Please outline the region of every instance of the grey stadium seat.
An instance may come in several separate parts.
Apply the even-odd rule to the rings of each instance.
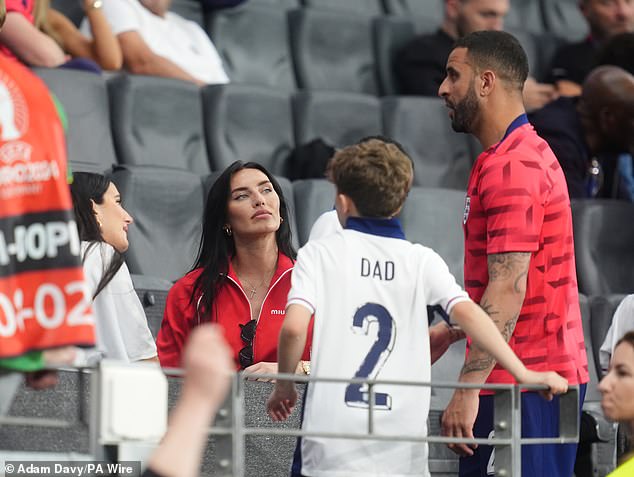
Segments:
[[[295,207],[295,213],[297,224],[300,245],[304,245],[307,241],[312,227],[316,219],[323,213],[333,209],[334,205],[335,191],[334,185],[325,179],[307,179],[293,182],[293,187]]]
[[[359,15],[374,16],[383,14],[383,10],[381,0],[347,0],[343,1],[339,0],[302,0],[303,5],[310,8],[340,11],[348,15]]]
[[[465,201],[465,192],[456,190],[420,187],[412,187],[400,216],[407,239],[431,248],[437,252],[445,261],[458,283],[463,284],[464,252],[464,243],[462,225]]]
[[[511,0],[510,4],[510,8],[507,15],[504,20],[505,29],[510,29],[514,30],[521,29],[529,32],[538,34],[544,32],[544,22],[541,11],[540,4],[540,0]],[[546,0],[551,3],[557,3],[552,0]]]
[[[284,8],[258,3],[248,2],[235,8],[220,10],[210,16],[207,28],[223,61],[227,73],[233,83],[262,85],[287,90],[295,90],[295,81],[290,52],[287,12]]]
[[[123,74],[110,80],[108,84],[110,99],[112,129],[119,162],[123,164],[166,167],[188,170],[201,175],[208,174],[210,170],[204,143],[201,99],[199,89],[193,84],[181,80]]]
[[[521,44],[527,56],[529,65],[529,74],[534,77],[539,77],[544,68],[540,61],[540,56],[537,41],[538,43],[537,36],[533,33],[522,29],[506,28],[507,32],[512,34]]]
[[[73,0],[52,0],[50,3],[50,7],[64,14],[68,18],[78,29],[85,15],[84,11],[80,2]]]
[[[455,133],[451,128],[450,121],[443,100],[431,97],[403,97],[391,96],[382,99],[383,122],[385,134],[400,142],[411,156],[415,165],[415,177],[414,184],[420,186],[465,189],[475,154],[467,135]]]
[[[199,245],[203,207],[203,185],[200,177],[190,172],[171,169],[163,169],[138,166],[119,166],[113,171],[112,179],[119,189],[126,209],[135,219],[129,230],[129,248],[126,254],[126,261],[131,273],[151,276],[171,281],[175,281],[186,273],[194,263]]]
[[[169,10],[187,19],[195,22],[202,27],[203,25],[203,12],[201,2],[196,0],[172,0]]]
[[[555,1],[549,0],[540,0],[546,31],[561,37],[563,37],[570,41],[579,41],[588,34],[588,25],[579,8],[579,0],[559,0]]]
[[[114,151],[110,126],[110,120],[108,104],[108,93],[103,77],[92,73],[60,68],[51,69],[41,68],[34,68],[35,73],[41,78],[61,103],[68,119],[68,130],[66,135],[68,155],[68,159],[72,166],[80,165],[74,169],[92,172],[104,172],[117,162]]]
[[[463,284],[463,243],[462,220],[464,208],[464,193],[456,190],[414,187],[410,192],[400,216],[407,239],[434,249],[445,261],[459,284]],[[432,382],[456,382],[464,362],[465,348],[465,341],[462,340],[450,346],[446,353],[432,366]],[[443,444],[429,444],[429,467],[432,475],[446,477],[458,475],[458,457]],[[450,388],[432,387],[429,420],[429,435],[441,435],[440,418],[454,391]]]
[[[387,16],[375,19],[373,24],[374,34],[374,41],[378,79],[381,93],[384,95],[393,95],[398,94],[398,83],[394,73],[394,58],[396,53],[415,36],[414,24],[409,19]]]
[[[581,453],[591,458],[590,464],[599,471],[597,475],[607,475],[614,467],[613,459],[616,434],[611,423],[607,421],[603,414],[600,404],[601,400],[601,394],[598,389],[599,376],[595,365],[593,351],[594,347],[600,347],[601,343],[595,343],[592,338],[591,325],[591,304],[589,299],[581,293],[579,296],[583,328],[590,380],[587,385],[586,395],[583,407],[585,416],[582,420],[580,435],[580,451],[578,455],[576,467],[582,471],[589,467],[588,463],[579,459]]]
[[[167,295],[172,284],[171,282],[167,280],[149,276],[132,274],[131,276],[134,288],[141,302],[145,312],[148,324],[154,338],[156,338],[161,325],[165,307]]]
[[[316,138],[321,138],[327,143],[338,148],[346,146],[356,142],[363,137],[382,133],[380,102],[375,96],[348,93],[330,92],[312,92],[304,91],[296,94],[293,100],[293,111],[295,130],[295,140],[298,145],[304,144]]]
[[[223,170],[236,160],[259,162],[275,175],[288,176],[288,156],[294,145],[292,127],[291,102],[288,93],[262,87],[230,84],[204,87],[202,91],[206,143],[213,170]]]
[[[378,89],[373,49],[371,21],[369,17],[354,15],[347,16],[337,12],[303,9],[290,12],[291,46],[296,76],[300,88],[314,90],[325,90],[377,94]]]
[[[604,296],[595,296],[590,298],[591,314],[590,322],[591,328],[592,352],[597,375],[600,379],[603,375],[600,363],[600,348],[604,340],[608,330],[612,322],[613,316],[618,306],[626,295],[622,294],[612,294]]]
[[[579,291],[587,295],[602,295],[616,293],[634,293],[634,252],[632,248],[634,241],[634,204],[623,201],[591,199],[587,200],[580,199],[571,201],[574,232],[576,265]]]
[[[415,23],[417,33],[428,33],[433,32],[440,27],[443,21],[444,13],[444,0],[384,0],[386,11],[391,15],[405,17]]]

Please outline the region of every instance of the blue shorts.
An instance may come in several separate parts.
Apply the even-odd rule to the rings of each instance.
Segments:
[[[522,446],[522,476],[572,477],[576,456],[577,444],[548,444],[546,445],[528,445]],[[535,393],[522,393],[522,437],[556,437],[559,433],[559,398],[555,397],[552,401],[547,401]],[[494,474],[494,464],[493,447],[479,445],[472,456],[460,458],[459,477],[486,477]],[[480,396],[479,412],[474,427],[474,437],[479,438],[488,438],[493,431],[493,395]],[[580,412],[585,397],[586,385],[580,385],[580,394],[579,398]]]

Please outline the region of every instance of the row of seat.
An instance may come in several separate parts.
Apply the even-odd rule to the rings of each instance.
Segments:
[[[205,25],[221,56],[229,76],[234,83],[260,85],[291,91],[297,89],[343,91],[377,95],[393,95],[399,93],[399,86],[394,76],[393,63],[395,53],[416,34],[417,27],[412,17],[398,15],[373,17],[348,11],[356,2],[312,2],[311,7],[326,3],[329,8],[307,8],[289,10],[283,5],[251,0],[237,7],[218,11],[206,20]],[[518,38],[528,53],[531,74],[538,79],[545,78],[553,54],[561,41],[556,34],[529,30],[524,23],[508,27]],[[439,12],[442,18],[442,2],[417,2],[428,6],[423,11]],[[359,0],[356,6],[367,5],[363,12],[378,13],[369,0]],[[539,10],[537,2],[525,2],[514,7],[518,12],[530,5]],[[400,8],[391,9],[403,13],[409,9],[404,2]],[[343,15],[334,5],[342,5]]]
[[[186,170],[201,175],[223,169],[236,160],[259,162],[276,175],[288,177],[292,166],[289,155],[295,147],[319,138],[335,147],[342,147],[369,135],[384,134],[400,141],[409,152],[415,164],[415,185],[464,189],[473,159],[481,151],[472,137],[452,132],[445,105],[439,98],[387,97],[381,99],[368,95],[320,92],[300,92],[293,94],[268,88],[233,84],[210,86],[200,89],[189,83],[170,79],[121,74],[107,80],[95,74],[59,69],[35,69],[66,109],[69,122],[67,138],[69,160],[75,170],[105,171],[114,164],[147,165]]]
[[[130,248],[127,255],[128,265],[132,273],[158,277],[171,281],[176,280],[190,269],[197,253],[205,198],[216,174],[204,177],[185,171],[135,166],[118,166],[111,175],[122,195],[127,209],[136,220],[130,231]],[[574,200],[572,205],[579,290],[588,295],[634,292],[634,253],[631,248],[634,238],[634,204],[604,200]],[[433,248],[444,258],[453,274],[461,283],[463,274],[463,236],[461,224],[464,207],[464,191],[439,188],[413,187],[400,216],[407,238]],[[332,209],[334,201],[334,185],[323,179],[303,180],[292,182],[284,178],[278,178],[291,212],[291,228],[296,248],[306,242],[313,223],[321,213]]]
[[[331,90],[354,92],[377,95],[391,95],[400,93],[399,85],[395,78],[393,65],[396,53],[417,34],[416,26],[412,19],[398,16],[372,17],[361,15],[344,15],[336,11],[312,9],[286,10],[249,2],[240,7],[221,11],[212,16],[207,25],[207,30],[224,61],[227,72],[232,81],[247,84],[258,84],[287,89]],[[531,74],[541,80],[547,75],[553,54],[562,40],[556,34],[530,32],[520,26],[508,28],[521,42],[528,54]]]
[[[418,31],[431,31],[442,23],[444,4],[444,0],[271,0],[246,0],[250,3],[280,9],[310,8],[316,10],[329,10],[344,14],[360,16],[389,16],[413,19]],[[587,33],[587,25],[580,13],[577,0],[511,0],[511,8],[505,22],[512,28],[522,28],[535,33],[550,32],[567,38],[576,39]],[[213,14],[204,13],[201,0],[174,0],[171,5],[171,10],[203,26],[210,22]],[[78,26],[84,15],[80,5],[72,0],[52,0],[53,7],[64,13]],[[223,13],[223,9],[214,13]]]

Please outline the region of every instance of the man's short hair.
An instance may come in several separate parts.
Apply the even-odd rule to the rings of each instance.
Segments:
[[[410,189],[413,174],[412,163],[408,156],[396,145],[376,139],[372,139],[340,149],[332,159],[329,171],[330,178],[335,185],[338,193],[344,194],[351,198],[361,216],[368,217],[390,217],[396,214],[402,206]]]
[[[508,82],[517,89],[521,91],[528,76],[529,70],[528,60],[525,52],[518,40],[509,33],[501,31],[487,31],[476,31],[458,39],[454,44],[453,49],[460,48],[466,48],[468,57],[473,61],[474,68],[478,71],[489,69],[495,72],[497,76]]]

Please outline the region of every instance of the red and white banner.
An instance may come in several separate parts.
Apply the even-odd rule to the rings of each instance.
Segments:
[[[95,342],[94,319],[90,305],[91,299],[84,283],[80,259],[80,247],[66,175],[66,155],[63,130],[54,104],[46,87],[40,79],[16,61],[0,56],[0,358],[16,357],[28,351],[67,345],[92,346]]]

